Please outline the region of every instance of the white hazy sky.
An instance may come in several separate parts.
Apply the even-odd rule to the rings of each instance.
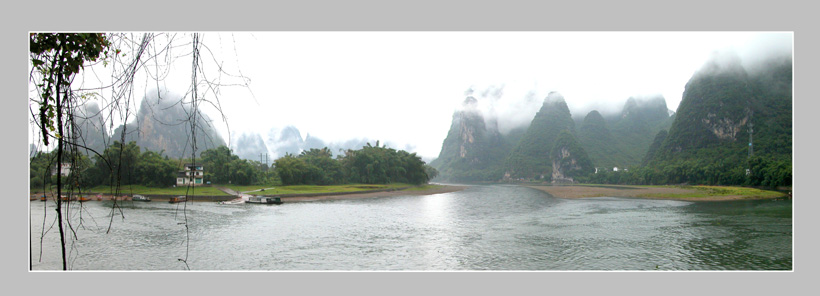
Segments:
[[[494,104],[495,112],[510,120],[499,123],[510,125],[530,121],[548,93],[556,90],[564,96],[574,116],[584,116],[589,108],[619,110],[629,96],[662,94],[671,110],[677,110],[686,83],[694,72],[699,69],[714,51],[734,49],[745,60],[771,50],[792,50],[793,33],[719,32],[240,32],[211,32],[203,34],[203,41],[228,73],[241,74],[250,79],[249,88],[221,87],[220,102],[228,123],[217,122],[217,127],[228,140],[227,131],[231,130],[233,140],[243,132],[259,132],[264,138],[272,127],[296,126],[304,135],[309,134],[328,142],[359,138],[379,139],[393,144],[394,148],[411,150],[428,159],[437,157],[450,126],[453,113],[465,98],[465,91],[472,88],[480,101],[480,91],[490,88],[503,88],[501,99]],[[173,91],[184,92],[190,82],[190,62],[181,62],[173,66],[165,86]],[[528,103],[525,99],[529,95],[537,99]],[[214,68],[212,62],[205,67]]]

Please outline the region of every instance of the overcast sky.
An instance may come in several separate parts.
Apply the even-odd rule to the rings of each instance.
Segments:
[[[450,126],[452,115],[471,88],[484,108],[499,115],[502,130],[531,120],[546,95],[552,91],[561,92],[575,116],[582,116],[593,107],[600,111],[619,110],[629,96],[661,94],[665,99],[669,108],[676,111],[687,81],[715,50],[735,50],[745,61],[768,51],[791,51],[793,33],[715,32],[327,32],[287,32],[217,33],[203,34],[203,41],[228,73],[240,74],[250,79],[249,87],[221,87],[220,102],[228,123],[216,122],[226,141],[229,128],[234,141],[242,132],[257,132],[264,137],[271,128],[293,125],[302,132],[329,142],[360,138],[378,139],[393,144],[393,148],[408,149],[428,159],[437,157]],[[172,66],[165,87],[183,94],[190,84],[190,62],[181,62]]]

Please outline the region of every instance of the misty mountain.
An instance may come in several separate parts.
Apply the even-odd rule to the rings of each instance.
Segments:
[[[375,143],[376,141],[366,138],[354,138],[356,139],[351,139],[340,142],[331,142],[326,145],[335,155],[339,155],[345,151],[350,150],[358,150],[365,146],[369,143]],[[383,145],[390,147],[396,146],[391,143],[385,142]],[[308,147],[311,148],[318,148],[316,147]]]
[[[497,122],[508,119],[500,118],[489,109],[490,118],[479,109],[480,101],[471,96],[466,99],[459,110],[454,112],[452,124],[443,144],[439,157],[430,164],[441,172],[438,180],[460,182],[497,181],[503,179],[542,179],[560,182],[572,182],[595,171],[595,166],[607,169],[639,166],[658,131],[669,127],[673,119],[663,97],[635,97],[627,99],[620,113],[604,117],[596,110],[590,111],[581,122],[574,121],[565,100],[560,94],[553,92],[545,98],[540,109],[534,116],[529,124],[513,128],[505,134],[498,132]],[[569,134],[559,139],[563,130]],[[580,126],[576,131],[576,124]]]
[[[471,181],[494,181],[500,178],[502,160],[508,152],[510,145],[506,145],[498,129],[497,122],[493,120],[485,121],[485,117],[477,107],[479,101],[470,95],[463,103],[460,110],[454,112],[452,122],[447,136],[443,142],[439,156],[430,164],[439,171],[439,180],[460,182]]]
[[[194,114],[187,105],[180,103],[181,99],[168,94],[158,97],[156,92],[151,92],[141,101],[140,108],[132,121],[115,129],[112,139],[116,141],[121,141],[124,133],[124,143],[135,141],[137,145],[144,149],[159,152],[174,158],[191,158],[192,146],[195,139],[196,145],[196,155],[198,156],[202,151],[226,145],[224,140],[214,128],[212,121],[208,116],[199,112]],[[195,121],[195,128],[191,123]]]
[[[541,108],[537,113],[521,139],[511,151],[504,164],[504,178],[521,178],[536,179],[549,178],[552,174],[552,164],[550,160],[550,153],[561,131],[566,130],[571,133],[575,133],[575,124],[563,96],[553,91],[545,99]]]
[[[314,136],[312,136],[308,133],[305,138],[303,144],[304,150],[317,149],[321,149],[325,147],[326,147],[330,148],[327,143],[326,143],[322,140]]]
[[[585,147],[589,157],[597,165],[595,166],[610,168],[624,165],[626,152],[617,144],[619,142],[609,129],[608,124],[602,115],[597,110],[593,110],[586,115],[578,131],[578,142]]]
[[[83,146],[102,154],[105,148],[114,142],[112,142],[107,129],[103,115],[99,107],[96,103],[92,102],[79,106],[74,112],[75,133],[77,136],[76,142],[81,146]],[[95,154],[80,147],[77,147],[81,152],[90,156]]]
[[[272,127],[268,132],[265,142],[274,160],[275,159],[285,156],[286,152],[288,154],[298,155],[304,148],[304,140],[301,135],[301,132],[296,127],[288,125],[283,128]]]
[[[764,170],[791,170],[792,136],[792,65],[791,56],[777,56],[766,60],[756,67],[745,69],[737,55],[724,53],[715,56],[700,69],[687,83],[676,117],[660,147],[648,161],[648,166],[660,169],[668,166],[689,167],[693,170],[705,170],[714,180],[696,180],[698,176],[670,176],[672,182],[740,183],[746,178],[745,168],[752,167],[751,184],[758,184],[765,180],[753,180]],[[754,157],[750,157],[750,133],[752,136]]]
[[[594,166],[583,147],[577,142],[575,138],[569,130],[565,129],[560,132],[550,153],[552,171],[551,178],[551,183],[574,183],[578,177],[586,177],[595,172]]]
[[[605,117],[593,109],[584,119],[578,134],[578,139],[589,154],[593,162],[598,167],[609,169],[614,167],[625,168],[639,166],[658,131],[669,128],[675,115],[670,116],[671,111],[667,107],[665,99],[661,96],[652,97],[632,97],[628,98],[619,114]]]
[[[264,162],[266,157],[268,165],[274,161],[271,155],[264,156],[270,153],[264,141],[260,135],[256,133],[241,133],[232,146],[233,153],[242,159],[253,160]]]
[[[266,137],[263,138],[260,134],[253,132],[242,133],[234,146],[234,151],[240,158],[259,161],[260,159],[260,153],[268,153],[268,159],[270,164],[274,160],[289,154],[297,155],[304,151],[312,149],[321,149],[326,147],[335,155],[340,155],[345,151],[351,149],[355,150],[360,149],[370,143],[375,143],[376,141],[364,138],[351,139],[339,142],[327,142],[317,137],[308,134],[303,138],[299,129],[291,125],[283,127],[273,127],[268,130]]]

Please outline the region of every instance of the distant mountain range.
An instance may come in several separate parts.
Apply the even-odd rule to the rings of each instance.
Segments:
[[[241,133],[234,143],[231,146],[235,154],[241,158],[250,160],[265,161],[265,155],[267,152],[267,159],[269,163],[278,158],[288,154],[298,155],[303,151],[309,150],[313,148],[320,149],[325,147],[329,148],[334,155],[338,155],[340,150],[359,149],[368,144],[376,142],[367,138],[353,139],[341,142],[326,142],[314,136],[308,134],[303,138],[299,129],[294,126],[286,126],[282,128],[274,127],[268,130],[266,137],[263,138],[260,134],[251,132]]]
[[[112,114],[104,114],[95,103],[85,104],[76,110],[75,122],[79,132],[77,141],[80,145],[101,153],[115,141],[123,141],[123,132],[125,132],[125,143],[134,141],[144,150],[154,151],[175,158],[191,158],[192,130],[189,118],[194,118],[187,106],[179,103],[179,99],[168,95],[158,98],[154,92],[143,99],[137,112],[132,114],[128,124],[118,126],[110,137],[105,118],[109,118]],[[282,128],[272,127],[264,137],[257,133],[241,133],[231,145],[233,152],[241,158],[271,163],[277,158],[288,154],[298,154],[302,151],[314,148],[320,149],[328,146],[334,154],[340,154],[339,150],[358,149],[376,141],[365,138],[352,139],[345,141],[328,143],[309,134],[303,138],[299,129],[293,126],[286,126]],[[227,145],[225,141],[214,128],[213,123],[207,115],[197,112],[196,117],[197,124],[195,131],[197,147],[196,156],[205,150]],[[88,151],[89,155],[93,157],[93,152]]]
[[[482,114],[479,100],[470,94],[453,114],[451,125],[438,157],[430,163],[439,171],[438,181],[463,182],[493,182],[523,179],[561,183],[582,181],[597,172],[642,169],[645,176],[631,180],[638,183],[767,184],[790,184],[792,151],[792,56],[776,56],[747,67],[735,55],[726,54],[715,57],[694,74],[687,84],[677,111],[670,111],[663,96],[627,97],[620,112],[606,115],[593,109],[583,116],[573,117],[563,96],[557,92],[549,93],[529,124],[506,125],[504,133],[499,130],[499,120],[511,121],[496,114]],[[112,115],[101,113],[99,106],[88,104],[75,111],[80,144],[100,152],[108,145],[125,137],[125,141],[136,141],[140,147],[176,158],[191,156],[191,141],[197,142],[197,153],[226,144],[205,114],[193,114],[175,99],[150,97],[143,99],[137,112],[127,125],[116,127],[111,137],[103,119]],[[273,127],[265,134],[241,133],[230,146],[237,155],[250,160],[271,161],[286,154],[297,154],[308,149],[328,147],[336,155],[347,149],[358,149],[374,141],[365,138],[336,142],[326,142],[308,134],[303,138],[296,126]],[[196,117],[196,137],[192,137],[190,119]]]
[[[469,182],[489,182],[515,179],[568,181],[579,174],[565,172],[566,165],[561,165],[562,161],[575,162],[574,169],[585,173],[594,172],[596,167],[600,169],[624,168],[638,166],[652,141],[656,132],[670,125],[673,118],[662,97],[638,98],[629,98],[619,114],[605,117],[595,110],[591,111],[580,121],[574,120],[563,96],[554,91],[545,98],[541,108],[535,115],[529,125],[513,129],[506,134],[500,134],[493,120],[486,120],[478,109],[469,107],[477,104],[475,97],[468,97],[460,110],[454,113],[450,131],[443,143],[440,156],[430,164],[440,170],[440,181]]]
[[[790,56],[772,57],[747,69],[734,54],[715,56],[687,82],[677,113],[669,110],[662,96],[628,98],[619,114],[604,116],[594,109],[581,118],[573,118],[563,96],[553,92],[545,98],[541,108],[528,126],[514,129],[505,134],[499,133],[496,125],[476,108],[476,98],[468,97],[461,108],[454,113],[451,126],[438,158],[430,164],[440,171],[438,181],[463,182],[494,182],[508,180],[529,180],[559,183],[583,180],[600,171],[642,169],[647,176],[631,177],[630,182],[639,183],[764,184],[773,185],[791,182],[792,130],[792,61]]]

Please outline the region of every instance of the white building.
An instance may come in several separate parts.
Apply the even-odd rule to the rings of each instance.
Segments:
[[[203,185],[204,171],[202,165],[185,164],[183,171],[178,172],[177,180],[176,184],[179,186],[187,186],[188,184],[192,184],[192,186],[198,186]]]
[[[51,172],[52,175],[56,175],[58,172],[58,168],[62,176],[67,176],[70,174],[71,168],[71,163],[62,163],[62,165],[55,164],[54,168],[53,166]]]

